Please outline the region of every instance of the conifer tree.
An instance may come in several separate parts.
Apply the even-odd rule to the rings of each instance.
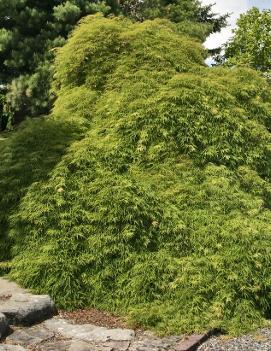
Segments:
[[[145,19],[160,17],[164,17],[169,19],[173,22],[178,23],[184,21],[189,21],[193,22],[206,23],[211,25],[210,32],[215,32],[219,31],[226,25],[226,21],[228,17],[227,13],[226,15],[218,16],[212,12],[212,5],[203,6],[200,1],[196,0],[147,0],[143,1],[139,0],[133,0],[132,2],[128,0],[124,0],[120,3],[120,7],[129,11],[133,11],[138,18]]]
[[[108,13],[110,8],[104,4],[96,1],[82,0],[71,0],[67,1],[59,0],[49,0],[45,1],[31,0],[0,0],[0,79],[2,84],[9,84],[8,101],[14,113],[17,113],[17,119],[29,115],[35,115],[47,113],[52,97],[49,92],[52,69],[51,63],[54,57],[54,49],[60,46],[64,43],[67,36],[76,23],[82,16],[99,11],[104,13]]]
[[[209,31],[218,31],[225,23],[226,17],[216,17],[211,10],[211,6],[204,7],[196,0],[114,0],[101,1],[97,0],[49,0],[45,1],[31,0],[0,0],[0,83],[8,86],[7,103],[15,115],[15,122],[18,122],[26,116],[37,116],[48,112],[54,97],[50,92],[50,84],[53,70],[52,65],[56,48],[63,45],[68,35],[81,17],[98,11],[107,14],[112,13],[116,15],[122,14],[136,20],[152,19],[156,17],[166,17],[175,22],[185,21],[186,20],[210,24]]]

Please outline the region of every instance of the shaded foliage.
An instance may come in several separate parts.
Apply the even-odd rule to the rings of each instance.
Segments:
[[[12,117],[7,108],[6,101],[6,93],[5,89],[2,89],[2,92],[0,89],[0,131],[5,131]]]
[[[10,258],[10,249],[12,245],[12,240],[7,239],[9,228],[9,219],[11,215],[17,211],[21,199],[25,194],[29,186],[33,183],[48,178],[51,170],[60,160],[70,142],[79,137],[78,131],[76,126],[72,124],[58,121],[51,119],[42,118],[37,120],[29,121],[24,122],[18,131],[14,132],[6,139],[0,140],[1,152],[0,183],[0,209],[0,261],[4,261]]]

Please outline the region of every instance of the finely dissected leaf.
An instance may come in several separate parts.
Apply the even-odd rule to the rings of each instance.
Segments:
[[[98,16],[85,18],[64,47],[59,51],[56,63],[55,88],[59,95],[53,113],[44,122],[44,132],[40,132],[35,122],[29,122],[7,141],[0,159],[1,193],[7,191],[1,202],[1,218],[5,244],[12,247],[11,277],[39,292],[49,292],[60,306],[67,308],[93,306],[127,315],[131,322],[165,333],[189,332],[217,328],[236,333],[260,326],[270,309],[271,264],[270,157],[270,89],[265,80],[250,69],[210,69],[204,65],[204,52],[199,41],[181,33],[179,28],[164,20],[149,21],[138,25],[123,19],[105,19]],[[2,257],[7,251],[1,250]]]

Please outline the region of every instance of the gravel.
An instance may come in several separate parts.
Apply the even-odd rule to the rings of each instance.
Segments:
[[[258,331],[252,334],[234,338],[230,338],[226,336],[213,337],[199,347],[198,351],[271,351],[271,328],[266,328]]]

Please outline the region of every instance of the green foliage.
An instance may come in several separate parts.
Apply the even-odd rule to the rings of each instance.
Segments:
[[[217,32],[226,26],[226,22],[228,17],[228,14],[220,16],[212,12],[212,5],[207,5],[203,6],[201,2],[197,0],[147,0],[143,1],[139,0],[119,0],[119,8],[124,15],[140,21],[148,19],[162,18],[166,18],[175,23],[180,23],[184,21],[189,21],[192,23],[199,23],[209,25],[209,34],[212,32]]]
[[[237,23],[237,29],[235,29],[233,38],[227,43],[224,58],[227,65],[246,65],[267,73],[271,68],[271,59],[270,55],[271,45],[271,11],[267,10],[261,11],[254,7],[245,14],[241,15]]]
[[[0,181],[0,191],[1,195],[0,200],[0,261],[4,261],[10,258],[10,249],[12,245],[12,240],[7,239],[9,228],[9,219],[11,215],[17,211],[21,199],[26,192],[29,186],[33,183],[47,178],[54,165],[59,162],[67,147],[74,139],[79,137],[78,128],[73,124],[63,121],[60,122],[53,119],[43,118],[31,121],[25,121],[18,131],[14,132],[6,139],[0,140],[1,152]]]
[[[8,262],[0,262],[0,276],[3,276],[7,274],[8,272],[9,274],[10,268],[10,263]]]
[[[91,0],[63,0],[51,1],[11,0],[13,1],[0,0],[0,11],[3,15],[0,19],[0,82],[8,85],[7,103],[14,115],[15,122],[19,122],[26,116],[34,116],[43,114],[48,112],[55,97],[50,92],[50,84],[52,76],[52,62],[54,58],[55,48],[63,45],[69,33],[74,27],[78,19],[86,15],[100,11],[107,15],[110,11],[110,7],[101,1]]]
[[[6,228],[3,243],[12,246],[11,278],[39,292],[50,293],[61,307],[72,308],[91,306],[120,313],[128,317],[129,321],[165,334],[198,331],[216,327],[235,334],[264,325],[266,314],[270,311],[271,223],[270,145],[271,95],[267,82],[251,69],[207,68],[204,63],[204,51],[199,41],[179,32],[179,27],[163,19],[137,24],[118,18],[109,20],[99,16],[91,16],[84,19],[64,47],[59,50],[56,61],[55,90],[59,94],[52,115],[43,121],[47,130],[39,132],[40,124],[30,121],[6,142],[6,152],[0,156],[1,193],[7,188],[7,194],[0,202],[1,228]]]
[[[196,31],[198,36],[203,40],[210,32],[220,30],[225,24],[226,16],[216,17],[211,10],[211,6],[204,7],[196,0],[175,1],[147,0],[143,1],[109,0],[105,1],[95,0],[51,0],[43,1],[21,0],[0,0],[0,13],[4,14],[0,19],[0,83],[8,84],[7,104],[14,116],[14,122],[18,123],[27,116],[34,116],[46,114],[50,109],[55,97],[50,90],[53,71],[53,60],[57,48],[63,45],[67,37],[79,19],[89,14],[100,12],[105,15],[112,14],[123,14],[135,20],[143,20],[147,18],[165,17],[177,22],[188,22],[192,25],[185,27]]]
[[[6,94],[5,89],[2,90],[2,92],[0,88],[0,131],[3,131],[7,129],[8,125],[10,125],[12,121],[12,115],[8,109],[7,110],[6,99]]]

